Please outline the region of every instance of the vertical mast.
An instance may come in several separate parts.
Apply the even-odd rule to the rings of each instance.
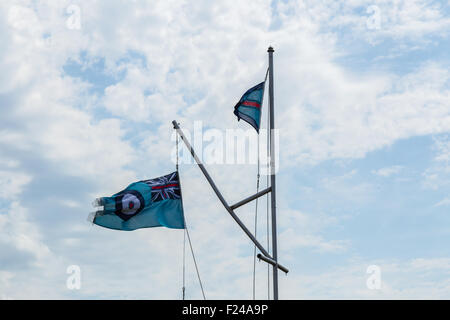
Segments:
[[[275,148],[274,125],[274,97],[273,74],[273,55],[274,49],[271,47],[268,48],[269,60],[269,108],[270,126],[269,130],[270,138],[270,147],[271,189],[271,205],[272,227],[272,251],[273,249],[272,257],[276,264],[273,266],[273,299],[278,301],[278,266],[276,265],[278,263],[277,254],[277,242],[276,219],[276,199],[275,164]]]

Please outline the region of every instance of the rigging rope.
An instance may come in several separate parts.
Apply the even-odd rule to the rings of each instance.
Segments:
[[[256,193],[260,192],[259,191],[260,181],[260,138],[259,133],[258,131],[257,150],[257,182]],[[255,300],[256,277],[256,245],[254,246],[253,273],[253,300]],[[255,206],[255,222],[254,237],[257,238],[257,231],[258,209],[258,197],[254,200],[256,201]],[[269,67],[266,72],[264,83],[265,81],[266,83],[268,75],[269,71]],[[261,105],[263,104],[264,94],[263,92],[262,102],[261,100]],[[267,181],[267,186],[268,184],[268,179]],[[268,275],[269,273],[269,268],[268,270]],[[268,217],[268,213],[267,212],[267,217]],[[267,198],[268,200],[268,196],[267,194]],[[267,154],[269,154],[268,151]]]
[[[206,299],[201,279],[196,260],[189,233],[187,227],[185,215],[184,216],[184,225],[185,223],[183,242],[183,277],[182,296],[184,301],[185,299],[185,269],[186,263],[185,256],[186,238],[186,234],[187,236],[193,259],[197,275],[204,300],[206,300]],[[178,133],[176,131],[176,170],[178,174],[179,179],[181,182],[181,178],[179,174],[179,151],[178,147],[179,141]],[[180,190],[181,188],[181,183],[180,185]]]
[[[199,272],[192,245],[188,230],[187,226],[185,224],[185,227],[186,233],[188,237],[188,241],[190,246],[193,259],[197,275],[202,293],[204,301],[206,299],[202,283]]]
[[[255,300],[255,296],[256,276],[256,244],[254,247],[254,251],[253,272],[253,300]],[[260,192],[259,191],[260,172],[260,168],[259,147],[259,133],[258,136],[258,145],[257,150],[258,154],[257,173],[257,182],[256,193]],[[254,237],[257,238],[257,228],[258,208],[258,198],[254,201],[256,201],[255,206],[255,226]]]
[[[186,229],[184,230],[183,243],[183,280],[182,295],[184,301],[185,299],[185,256],[186,238]]]

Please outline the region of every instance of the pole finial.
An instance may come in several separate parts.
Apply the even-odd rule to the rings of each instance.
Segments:
[[[272,46],[269,46],[268,51],[269,52],[274,52],[274,50]]]

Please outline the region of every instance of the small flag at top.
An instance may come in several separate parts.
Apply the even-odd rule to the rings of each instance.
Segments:
[[[258,133],[259,133],[261,114],[262,103],[264,94],[265,81],[264,81],[246,91],[242,97],[239,101],[235,106],[234,114],[238,117],[238,121],[242,119],[247,122],[255,128]]]

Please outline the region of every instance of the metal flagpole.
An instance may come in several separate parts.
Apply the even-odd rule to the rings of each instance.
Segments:
[[[271,205],[272,227],[272,257],[275,263],[273,266],[273,299],[278,301],[278,276],[277,243],[276,218],[276,194],[275,171],[275,156],[274,121],[274,97],[273,74],[273,55],[274,49],[271,47],[268,48],[269,62],[269,108],[270,126],[269,130],[270,138],[270,163],[271,173],[270,171],[271,179]]]
[[[259,259],[273,266],[273,299],[278,301],[278,268],[287,274],[289,270],[278,263],[277,252],[276,210],[275,175],[275,150],[274,127],[274,98],[273,75],[273,56],[274,48],[268,47],[269,61],[269,128],[270,132],[269,136],[270,152],[270,174],[271,182],[269,187],[230,206],[226,201],[215,184],[205,167],[197,156],[194,150],[184,135],[178,123],[175,120],[171,122],[179,135],[212,188],[223,205],[228,212],[244,232],[262,253],[257,255]],[[264,248],[246,227],[234,212],[235,209],[248,203],[264,195],[269,192],[271,193],[272,238],[272,257]]]

